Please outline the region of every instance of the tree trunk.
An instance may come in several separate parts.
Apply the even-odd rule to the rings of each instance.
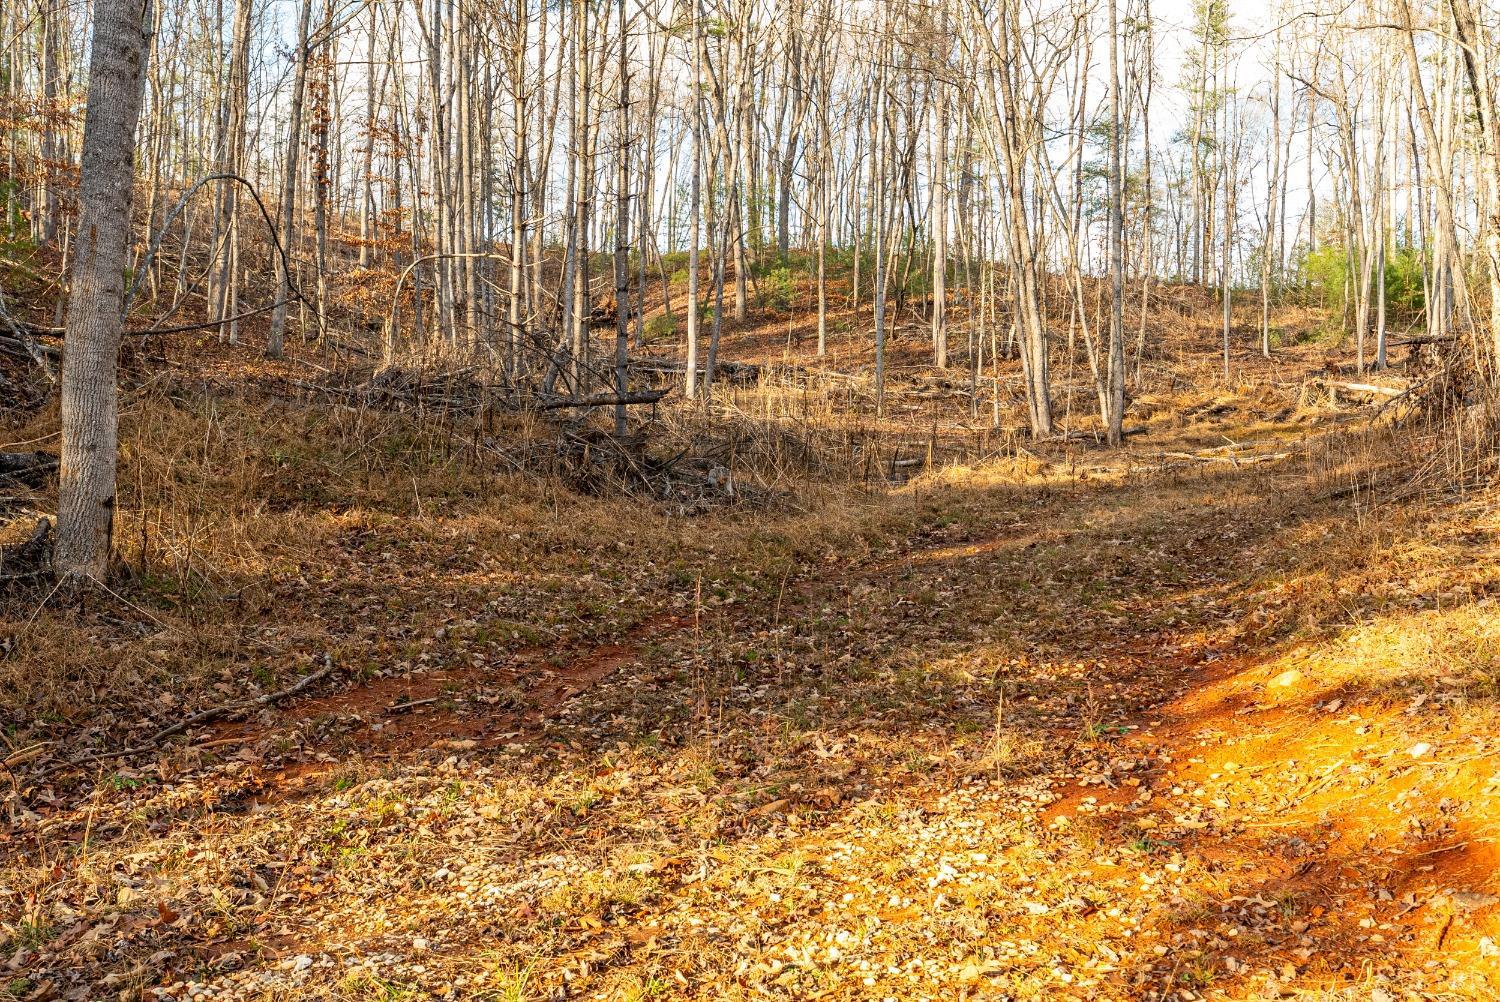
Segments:
[[[948,363],[946,295],[948,205],[947,200],[947,101],[946,85],[940,82],[936,96],[935,115],[936,149],[932,166],[933,203],[932,216],[933,251],[932,274],[932,304],[931,327],[935,367],[945,369]]]
[[[1492,72],[1488,59],[1488,48],[1484,31],[1479,25],[1468,0],[1448,0],[1454,27],[1478,117],[1481,164],[1480,171],[1485,207],[1483,244],[1487,260],[1491,302],[1491,335],[1492,363],[1500,365],[1500,121],[1497,122]]]
[[[1125,387],[1124,332],[1124,248],[1123,243],[1124,193],[1123,126],[1120,107],[1119,44],[1119,26],[1116,0],[1107,0],[1110,26],[1109,75],[1110,139],[1109,144],[1109,257],[1111,308],[1107,364],[1107,407],[1105,415],[1107,441],[1114,447],[1122,444]]]
[[[312,0],[303,0],[299,18],[293,87],[287,133],[286,157],[282,179],[280,253],[273,252],[277,283],[276,305],[273,311],[266,352],[270,358],[280,358],[283,354],[288,301],[291,295],[290,258],[293,252],[295,228],[295,204],[302,125],[302,113],[306,82],[306,69]]]
[[[617,168],[615,267],[616,348],[615,353],[615,371],[616,389],[621,401],[615,406],[615,434],[622,437],[628,432],[626,399],[627,395],[630,297],[629,288],[629,157],[631,152],[629,132],[629,98],[628,45],[626,0],[619,0],[618,71],[619,81]]]
[[[150,0],[96,0],[80,180],[81,217],[75,248],[65,339],[61,403],[62,444],[57,535],[54,558],[58,572],[66,577],[103,579],[108,571],[116,497],[118,408],[116,374],[122,322],[126,253],[130,232],[136,130],[142,101],[145,61],[152,17]]]

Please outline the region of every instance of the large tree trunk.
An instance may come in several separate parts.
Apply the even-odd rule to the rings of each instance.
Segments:
[[[144,69],[151,16],[150,0],[96,0],[80,182],[82,215],[76,240],[66,331],[61,403],[62,457],[55,561],[58,572],[69,577],[104,578],[110,556],[116,491],[118,405],[116,375],[134,170],[135,136],[142,100]]]
[[[872,144],[873,198],[873,256],[874,260],[873,295],[874,346],[875,354],[875,406],[877,418],[884,415],[884,392],[886,333],[886,257],[885,250],[886,188],[885,184],[887,141],[888,90],[882,61],[882,72],[877,76]]]
[[[509,357],[508,368],[514,377],[519,377],[523,368],[522,351],[522,324],[527,319],[522,304],[527,236],[526,180],[528,167],[527,92],[526,80],[529,14],[525,0],[516,0],[514,11],[514,38],[512,55],[512,147],[510,212],[511,232],[509,255],[509,283],[507,307]]]
[[[42,94],[49,112],[44,122],[41,140],[41,152],[43,163],[41,173],[41,207],[38,237],[38,242],[44,246],[52,243],[56,238],[60,205],[55,189],[57,182],[54,177],[62,156],[62,143],[53,113],[59,97],[59,72],[57,54],[63,38],[59,23],[67,7],[47,2],[37,5],[40,28]]]
[[[212,315],[225,323],[219,330],[220,338],[231,343],[238,342],[238,321],[230,319],[238,312],[238,288],[236,277],[239,255],[239,223],[238,214],[240,186],[232,181],[221,181],[218,186],[216,230],[218,237],[214,247],[216,255],[208,298]],[[242,174],[245,157],[249,74],[249,49],[253,0],[237,0],[234,15],[232,51],[229,64],[227,106],[220,152],[220,172],[224,174]]]

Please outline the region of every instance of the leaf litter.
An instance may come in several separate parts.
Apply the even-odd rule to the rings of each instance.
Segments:
[[[633,589],[629,554],[595,564],[611,624],[525,644],[480,587],[453,592],[451,613],[399,662],[355,678],[347,688],[197,731],[150,763],[124,763],[88,786],[31,791],[5,839],[1,889],[10,995],[38,999],[571,999],[575,998],[1120,999],[1490,997],[1498,968],[1494,804],[1500,785],[1486,637],[1494,630],[1475,547],[1496,547],[1496,527],[1479,508],[1376,539],[1328,543],[1334,508],[1300,508],[1277,477],[1260,470],[1026,485],[912,482],[887,503],[912,509],[899,518],[872,509],[868,548],[824,553],[775,541],[725,562],[706,552],[695,577]],[[314,587],[308,600],[358,634],[357,586]],[[379,551],[349,548],[350,572],[373,584],[390,573]]]

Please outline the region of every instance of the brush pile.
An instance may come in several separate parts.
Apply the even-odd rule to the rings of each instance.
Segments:
[[[491,446],[493,452],[515,471],[545,477],[554,477],[576,493],[597,497],[625,495],[662,503],[676,514],[691,516],[729,505],[765,503],[773,498],[775,492],[740,483],[718,455],[709,454],[691,455],[687,450],[668,455],[651,451],[644,431],[621,437],[595,427],[575,423],[562,426],[554,438],[536,438],[505,448]]]
[[[448,370],[388,366],[373,371],[349,370],[330,372],[324,381],[286,380],[290,386],[303,393],[340,398],[358,406],[425,413],[478,414],[491,410],[542,411],[607,407],[622,403],[633,406],[657,403],[669,394],[669,387],[620,394],[610,391],[581,396],[568,396],[536,391],[528,387],[485,381],[479,366]]]

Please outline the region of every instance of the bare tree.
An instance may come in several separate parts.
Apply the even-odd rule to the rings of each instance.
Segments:
[[[142,100],[145,61],[152,20],[151,0],[96,0],[81,169],[81,214],[68,304],[61,402],[62,451],[55,564],[66,577],[104,579],[110,559],[117,486],[117,356],[121,337],[126,251],[130,239],[136,132]]]

